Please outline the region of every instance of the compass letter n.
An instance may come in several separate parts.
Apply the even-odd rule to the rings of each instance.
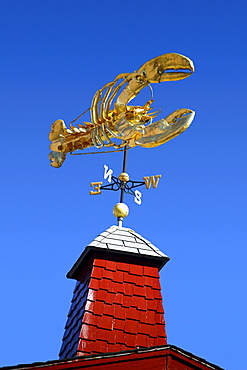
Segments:
[[[112,173],[113,175],[113,170],[108,168],[108,166],[106,165],[104,165],[104,179],[107,179],[108,182],[111,183]]]

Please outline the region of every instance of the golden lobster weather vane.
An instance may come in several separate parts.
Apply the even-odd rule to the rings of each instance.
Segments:
[[[76,127],[72,125],[81,115],[71,123],[68,129],[63,120],[59,119],[52,124],[49,138],[51,142],[50,146],[51,152],[49,156],[52,166],[57,168],[61,167],[66,158],[67,153],[74,154],[75,151],[82,150],[92,147],[99,149],[106,147],[112,147],[118,151],[124,150],[124,169],[126,165],[126,150],[133,147],[138,146],[149,148],[158,146],[174,138],[186,130],[190,125],[193,120],[195,112],[186,108],[178,109],[166,117],[154,122],[153,119],[157,116],[157,112],[151,113],[151,104],[155,101],[151,99],[142,106],[131,106],[127,104],[136,97],[143,88],[153,83],[158,83],[166,81],[176,81],[189,77],[194,71],[194,67],[193,63],[189,58],[177,53],[167,53],[152,59],[145,63],[136,72],[119,74],[113,81],[108,83],[96,92],[92,100],[90,109],[91,122],[84,122]],[[129,183],[120,179],[119,187],[122,192],[123,184]],[[126,176],[121,177],[126,180]]]

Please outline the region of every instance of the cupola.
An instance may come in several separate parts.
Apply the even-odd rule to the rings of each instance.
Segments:
[[[117,226],[112,226],[95,238],[86,248],[67,275],[67,277],[76,280],[76,284],[59,356],[63,358],[78,356],[121,351],[167,344],[165,326],[164,313],[159,276],[159,271],[169,259],[168,257],[149,241],[131,229]]]

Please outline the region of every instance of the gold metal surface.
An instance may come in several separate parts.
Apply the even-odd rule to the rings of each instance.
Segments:
[[[143,177],[144,182],[145,180],[146,189],[150,189],[151,185],[153,188],[157,188],[159,181],[159,180],[161,177],[161,175],[158,175],[154,176],[149,176]]]
[[[102,182],[92,182],[91,181],[90,186],[94,188],[94,191],[90,191],[90,195],[102,194],[101,193],[101,192],[100,188],[102,184]]]
[[[128,174],[124,172],[122,173],[118,176],[118,177],[120,181],[124,182],[128,182],[130,178]]]
[[[158,83],[166,81],[176,81],[189,77],[194,71],[194,66],[192,61],[188,58],[182,55],[175,53],[168,53],[152,59],[141,66],[136,72],[119,74],[113,81],[105,85],[99,90],[94,95],[90,109],[91,117],[91,122],[85,122],[77,125],[77,127],[70,125],[68,129],[63,120],[59,119],[52,124],[51,131],[49,135],[51,152],[49,155],[52,167],[60,167],[64,161],[67,153],[71,153],[77,150],[83,150],[94,146],[99,149],[103,147],[113,147],[116,149],[123,148],[124,146],[133,147],[137,145],[148,148],[155,147],[164,143],[179,135],[189,127],[194,118],[195,112],[189,109],[179,109],[169,115],[164,119],[154,122],[153,119],[157,114],[157,112],[151,113],[151,105],[155,100],[149,100],[144,106],[129,106],[128,103],[137,96],[140,91],[151,83]]]
[[[121,217],[125,218],[126,217],[127,217],[129,213],[129,209],[127,205],[124,203],[118,203],[114,206],[113,211],[113,213],[116,218]]]

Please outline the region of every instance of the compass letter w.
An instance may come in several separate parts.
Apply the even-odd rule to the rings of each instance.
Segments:
[[[150,189],[151,185],[153,188],[157,188],[159,181],[159,180],[161,177],[161,175],[157,175],[155,176],[151,176],[143,177],[144,182],[145,180],[146,189]]]

